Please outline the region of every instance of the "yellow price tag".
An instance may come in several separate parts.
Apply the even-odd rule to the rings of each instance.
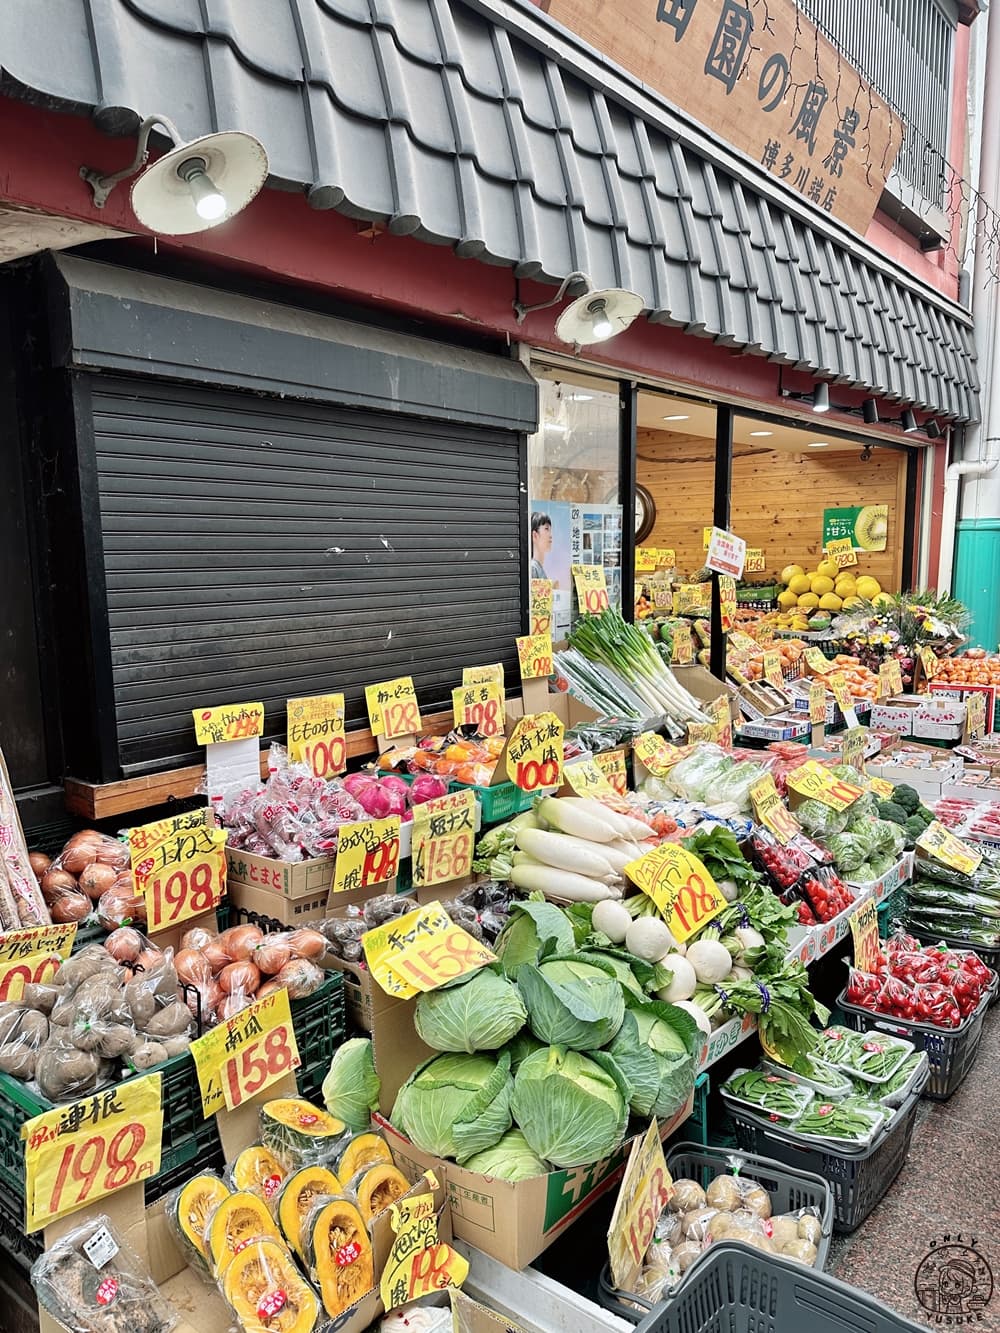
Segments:
[[[863,774],[865,770],[865,754],[868,738],[868,730],[863,725],[846,730],[843,737],[842,753],[843,763],[854,768]]]
[[[598,800],[602,797],[612,797],[616,794],[614,789],[594,758],[587,758],[566,765],[564,769],[564,779],[577,795],[583,797],[593,797]]]
[[[400,817],[396,815],[385,818],[343,825],[339,831],[333,878],[333,891],[338,893],[373,887],[390,881],[397,875],[400,847]]]
[[[42,954],[66,958],[70,956],[77,931],[77,922],[27,928],[0,934],[0,963],[15,962]]]
[[[619,1192],[608,1233],[608,1243],[611,1272],[616,1286],[625,1291],[635,1290],[635,1284],[654,1234],[656,1223],[673,1192],[672,1180],[665,1162],[657,1121],[653,1119],[643,1139],[633,1145]]]
[[[546,678],[553,674],[552,641],[549,633],[517,637],[516,643],[522,680]]]
[[[287,699],[287,733],[289,758],[292,763],[305,763],[316,778],[329,778],[345,772],[347,760],[345,725],[345,701],[343,692],[328,695]]]
[[[768,683],[777,688],[783,688],[784,680],[782,672],[781,657],[780,652],[776,650],[766,650],[763,654],[763,674]]]
[[[655,572],[658,562],[657,558],[658,554],[656,548],[637,547],[635,554],[635,569],[636,573],[647,572]]]
[[[883,677],[888,688],[888,692],[890,696],[900,695],[903,691],[901,664],[897,658],[891,658],[881,664],[879,670],[880,690]]]
[[[751,799],[757,822],[770,830],[784,846],[801,832],[800,826],[784,803],[776,788],[772,774],[767,773],[750,788]]]
[[[855,967],[866,972],[876,972],[881,960],[881,950],[878,926],[878,908],[874,899],[870,898],[855,910],[848,919],[853,941]]]
[[[856,566],[858,562],[852,538],[848,537],[841,539],[836,539],[828,542],[826,548],[828,557],[840,569]]]
[[[982,862],[982,856],[953,834],[936,819],[927,828],[916,843],[917,850],[966,875],[973,875]]]
[[[734,631],[729,638],[729,647],[734,650],[741,653],[757,651],[758,645],[755,640],[745,633],[738,631]]]
[[[968,740],[979,740],[986,734],[986,695],[980,691],[964,695],[967,709],[967,720],[966,727]]]
[[[887,801],[892,800],[894,795],[894,785],[883,779],[875,777],[867,777],[868,788],[882,800]]]
[[[508,779],[526,793],[560,786],[563,778],[563,749],[564,725],[554,713],[545,712],[526,716],[519,720],[507,744],[505,765]]]
[[[418,993],[427,992],[494,961],[495,956],[490,949],[453,924],[439,903],[431,903],[363,934],[362,944],[370,971],[377,982],[388,994],[401,998],[409,998]]]
[[[130,828],[126,833],[131,862],[133,866],[146,855],[152,855],[158,847],[181,834],[208,827],[215,827],[209,808],[203,807],[192,811],[169,817],[141,826]]]
[[[587,565],[572,565],[571,571],[581,613],[598,614],[608,609],[609,604],[605,572],[603,566]]]
[[[835,779],[831,773],[812,759],[788,774],[786,781],[789,790],[804,799],[815,799],[837,810],[846,809],[863,794],[861,789],[841,780]]]
[[[551,634],[553,610],[553,582],[547,579],[531,579],[529,609],[532,634]]]
[[[817,674],[825,676],[831,674],[834,670],[834,666],[816,646],[806,647],[803,653],[803,658],[809,668]]]
[[[626,762],[624,752],[620,749],[594,755],[594,761],[607,780],[614,791],[621,796],[626,794],[628,788]]]
[[[714,723],[699,724],[690,723],[687,730],[687,740],[689,745],[704,743],[716,743],[718,739],[718,729]]]
[[[676,747],[672,746],[661,736],[653,732],[646,732],[637,737],[633,744],[633,752],[652,776],[664,778],[683,756],[683,752]]]
[[[703,527],[703,549],[707,551],[709,549],[711,542],[713,530],[714,530],[712,526]]]
[[[463,668],[462,682],[463,686],[468,686],[486,683],[495,683],[502,697],[505,689],[505,676],[503,663],[494,663],[476,667],[469,667]]]
[[[686,627],[678,627],[673,631],[672,640],[672,662],[681,665],[687,665],[692,663],[694,659],[694,648],[690,632]]]
[[[736,579],[728,575],[720,575],[719,580],[721,625],[722,631],[727,634],[734,628],[737,609]]]
[[[154,933],[217,908],[227,888],[226,830],[202,826],[174,836],[154,847],[132,866],[136,893],[146,896],[147,932]]]
[[[474,726],[478,735],[485,737],[491,737],[501,734],[504,729],[504,702],[500,689],[495,681],[474,684],[465,684],[452,691],[453,716],[456,727]]]
[[[682,584],[678,586],[673,595],[673,610],[675,614],[692,614],[696,615],[709,608],[711,601],[711,586],[708,582],[697,584]]]
[[[747,547],[746,556],[744,566],[744,576],[753,573],[764,573],[766,568],[765,554],[763,548],[751,548]]]
[[[732,748],[733,743],[731,710],[728,696],[721,696],[712,703],[707,706],[706,711],[713,720],[717,743],[724,748]]]
[[[152,1178],[160,1169],[163,1120],[160,1073],[123,1082],[78,1101],[69,1102],[30,1119],[21,1126],[21,1138],[24,1142],[26,1233],[32,1233],[131,1184]]]
[[[460,1287],[468,1273],[468,1263],[448,1245],[440,1243],[433,1194],[426,1193],[402,1199],[390,1207],[390,1220],[395,1236],[380,1281],[380,1293],[385,1310],[397,1308],[422,1296],[450,1287]]]
[[[726,900],[703,863],[694,855],[677,845],[665,843],[625,866],[625,873],[657,906],[678,942],[683,943],[728,906]]]
[[[656,552],[656,564],[658,569],[673,569],[676,565],[676,554],[674,548],[659,548]]]
[[[471,872],[474,845],[476,796],[472,790],[451,792],[415,807],[413,825],[413,882],[416,887],[433,886],[466,876]]]
[[[940,663],[935,653],[930,647],[925,646],[918,649],[919,659],[924,671],[925,678],[929,681],[934,679],[938,673]]]
[[[670,612],[673,607],[673,590],[669,581],[658,579],[650,585],[654,610]]]
[[[809,686],[809,719],[812,726],[824,725],[827,718],[827,690],[825,684],[820,680],[813,680]]]
[[[224,742],[261,736],[263,732],[264,706],[261,701],[192,709],[197,743],[201,745]]]
[[[375,737],[382,736],[387,740],[419,734],[422,724],[412,676],[406,676],[364,687],[371,732]]]
[[[827,685],[829,689],[833,694],[843,714],[853,707],[854,703],[846,678],[839,672],[834,672],[828,676]]]
[[[224,1108],[233,1110],[299,1067],[301,1063],[294,1031],[287,989],[281,988],[216,1026],[191,1043],[190,1050],[195,1063],[201,1096],[203,1117],[207,1119]]]

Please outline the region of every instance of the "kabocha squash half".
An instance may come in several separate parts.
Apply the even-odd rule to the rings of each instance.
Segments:
[[[366,1222],[371,1220],[407,1192],[411,1187],[409,1182],[395,1166],[382,1163],[377,1163],[366,1171],[357,1186],[358,1206]]]
[[[181,1239],[189,1260],[207,1268],[211,1266],[208,1232],[212,1214],[230,1194],[230,1188],[216,1174],[206,1173],[195,1176],[180,1189],[172,1202],[171,1209],[175,1230]]]
[[[360,1171],[379,1162],[383,1162],[391,1165],[393,1161],[388,1145],[382,1137],[375,1133],[362,1133],[353,1137],[343,1151],[337,1165],[338,1174],[346,1182]]]
[[[320,1166],[307,1166],[286,1178],[281,1188],[277,1206],[277,1217],[282,1233],[290,1245],[303,1259],[307,1258],[306,1247],[301,1236],[301,1230],[304,1219],[315,1199],[324,1195],[339,1195],[343,1189],[337,1176],[327,1168]]]
[[[243,1150],[234,1161],[231,1171],[231,1180],[234,1190],[252,1192],[270,1205],[286,1175],[284,1168],[271,1150],[258,1143]]]
[[[313,1222],[310,1246],[313,1275],[320,1287],[325,1310],[332,1317],[338,1316],[372,1289],[375,1283],[372,1245],[361,1213],[348,1199],[338,1198],[331,1201],[320,1209]]]
[[[260,1111],[261,1138],[263,1142],[285,1165],[289,1170],[309,1164],[332,1164],[336,1158],[347,1129],[345,1123],[322,1109],[302,1099],[290,1098],[268,1101]]]
[[[271,1238],[282,1242],[276,1225],[266,1205],[257,1195],[247,1192],[239,1192],[230,1195],[219,1204],[211,1218],[208,1239],[212,1262],[217,1277],[223,1275],[236,1252],[251,1241],[263,1238]]]
[[[239,1320],[244,1333],[311,1333],[320,1313],[320,1305],[316,1294],[299,1272],[282,1244],[276,1240],[264,1239],[249,1244],[231,1259],[222,1280],[223,1295]]]

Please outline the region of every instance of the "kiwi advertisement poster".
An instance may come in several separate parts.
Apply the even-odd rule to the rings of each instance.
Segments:
[[[888,527],[888,504],[828,509],[824,510],[823,535],[823,547],[830,542],[850,537],[856,549],[864,551],[884,551],[887,545]]]

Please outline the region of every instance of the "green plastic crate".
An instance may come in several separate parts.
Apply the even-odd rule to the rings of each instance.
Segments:
[[[481,806],[483,826],[505,821],[531,808],[537,794],[523,791],[510,781],[488,787],[454,782],[454,788],[474,791]]]
[[[708,1115],[709,1077],[707,1071],[699,1074],[694,1084],[694,1101],[691,1115],[679,1128],[676,1137],[698,1143],[702,1147],[708,1147]]]
[[[879,934],[882,939],[887,939],[892,931],[894,921],[905,920],[908,910],[909,899],[905,885],[896,889],[877,909]]]

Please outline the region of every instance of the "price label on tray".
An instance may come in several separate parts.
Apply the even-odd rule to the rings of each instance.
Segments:
[[[847,808],[863,794],[861,789],[836,778],[813,759],[788,773],[786,780],[789,790],[804,799],[814,799],[828,805],[833,809],[842,810]]]
[[[391,881],[397,874],[400,849],[400,816],[396,816],[344,825],[339,830],[337,852],[334,864],[333,891],[338,893],[373,887]]]
[[[62,965],[63,959],[59,954],[48,953],[44,954],[32,954],[19,961],[0,962],[0,1001],[17,1001],[22,997],[25,986],[31,984],[37,984],[51,981]]]
[[[625,756],[622,750],[618,749],[594,755],[594,762],[603,774],[616,794],[623,796],[627,793],[628,787]]]
[[[219,1024],[191,1043],[190,1050],[195,1062],[202,1102],[203,1117],[208,1119],[224,1108],[233,1110],[299,1067],[301,1063],[292,1020],[287,989],[281,988]]]
[[[628,1160],[608,1233],[608,1246],[611,1271],[615,1285],[621,1290],[632,1291],[643,1265],[644,1257],[653,1237],[656,1224],[673,1191],[673,1184],[664,1158],[657,1121],[653,1119],[644,1137],[634,1143]]]
[[[505,764],[508,779],[525,792],[535,792],[560,786],[563,779],[563,747],[564,725],[554,713],[544,712],[525,716],[518,722],[507,744]]]
[[[413,882],[416,887],[432,887],[470,874],[474,847],[476,798],[474,791],[466,790],[450,793],[415,807],[413,823]]]
[[[345,772],[347,759],[345,727],[345,701],[343,692],[328,695],[287,699],[287,733],[289,758],[292,763],[305,763],[316,778],[329,778]]]
[[[952,833],[936,819],[927,828],[916,843],[917,850],[947,866],[966,875],[973,875],[982,863],[982,855],[976,852]]]
[[[814,646],[804,648],[803,658],[809,668],[814,672],[820,675],[827,675],[834,671],[833,664],[824,656],[820,649]]]
[[[478,736],[491,737],[502,733],[504,726],[504,699],[500,688],[495,681],[461,685],[452,691],[453,715],[456,727],[475,726]]]
[[[683,943],[727,906],[726,900],[703,863],[694,855],[677,845],[665,843],[625,866],[625,874],[656,904],[678,942]]]
[[[226,888],[226,832],[220,829],[202,827],[173,836],[145,853],[132,866],[136,891],[146,897],[147,931],[152,934],[217,908]]]
[[[551,634],[553,609],[553,585],[550,579],[532,579],[530,585],[530,610],[531,634]]]
[[[876,972],[881,960],[881,951],[878,926],[878,906],[873,897],[859,906],[849,917],[849,925],[853,940],[854,958],[855,967],[870,974]]]
[[[0,964],[15,961],[42,954],[69,958],[77,931],[77,922],[20,929],[0,934]]]
[[[852,538],[848,537],[841,539],[834,539],[827,542],[826,548],[829,559],[840,569],[856,566],[858,562]]]
[[[781,657],[780,652],[776,650],[766,650],[763,654],[763,674],[766,681],[776,688],[783,689],[784,681],[782,672]]]
[[[160,1169],[163,1118],[160,1073],[126,1081],[85,1098],[64,1104],[24,1122],[20,1131],[24,1145],[26,1233],[32,1233],[131,1184],[154,1177]]]
[[[784,846],[801,833],[800,827],[777,791],[772,774],[768,773],[754,783],[750,790],[752,804],[757,822],[770,830]]]
[[[822,680],[814,680],[809,683],[809,718],[811,726],[819,726],[825,723],[827,715],[827,689]]]
[[[362,935],[362,944],[371,974],[385,992],[399,998],[409,998],[421,992],[427,992],[494,961],[493,952],[452,922],[439,903],[431,903]]]
[[[375,736],[389,740],[418,735],[422,725],[414,684],[411,675],[364,687],[371,732]]]
[[[552,646],[551,636],[547,634],[535,634],[516,638],[516,643],[522,680],[546,678],[553,674]]]
[[[205,708],[192,709],[197,743],[201,745],[216,744],[230,741],[259,737],[263,734],[264,706],[262,702],[249,702]]]
[[[598,614],[608,609],[609,604],[605,572],[601,565],[571,565],[571,571],[581,613]]]
[[[602,797],[613,797],[617,794],[594,757],[567,764],[564,770],[564,779],[578,796],[598,799]]]

